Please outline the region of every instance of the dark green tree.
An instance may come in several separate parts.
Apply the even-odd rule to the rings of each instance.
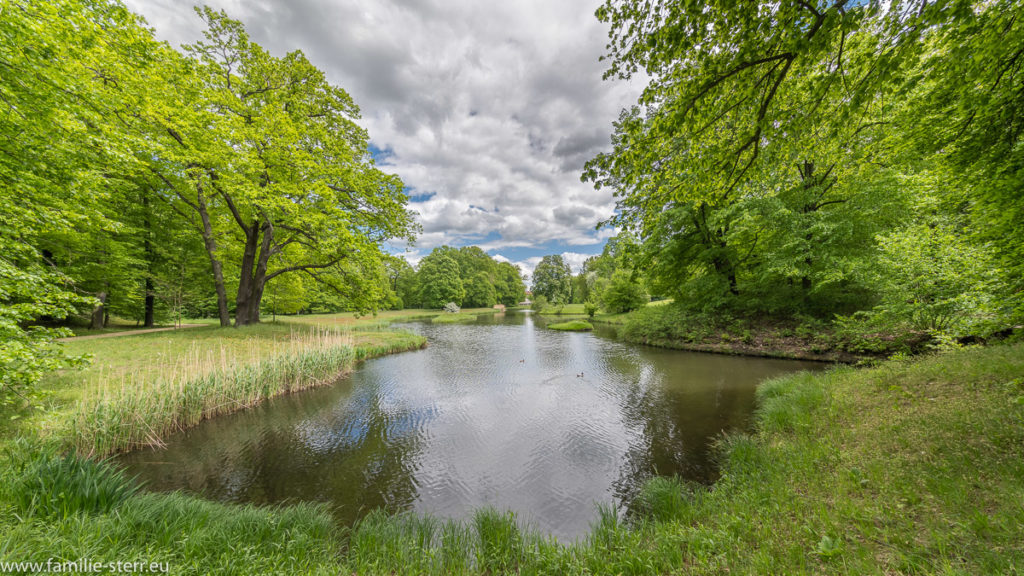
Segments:
[[[466,294],[460,275],[460,271],[458,263],[442,251],[436,250],[420,261],[417,275],[420,287],[419,298],[419,304],[425,308],[439,309],[449,302],[453,302],[461,306]]]
[[[490,307],[497,303],[497,299],[495,288],[491,282],[489,275],[485,272],[481,271],[471,277],[464,283],[465,289],[465,296],[462,304],[467,307]]]
[[[542,294],[551,304],[567,303],[571,295],[571,271],[569,267],[564,261],[561,255],[545,255],[536,267],[532,276],[532,290],[534,294]]]

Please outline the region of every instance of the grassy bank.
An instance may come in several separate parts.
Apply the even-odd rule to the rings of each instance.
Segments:
[[[734,317],[727,314],[701,314],[677,305],[652,305],[626,314],[594,316],[593,322],[612,324],[619,327],[618,336],[629,342],[667,348],[717,353],[853,363],[861,360],[883,358],[896,353],[918,353],[924,351],[930,337],[926,334],[909,332],[864,334],[845,331],[841,325],[810,317]]]
[[[685,574],[1007,574],[1024,566],[1024,358],[1024,344],[962,350],[912,361],[891,361],[871,369],[842,368],[823,374],[797,374],[761,385],[756,432],[722,440],[722,477],[712,489],[684,485],[669,478],[649,482],[628,518],[604,508],[589,537],[573,545],[563,545],[523,528],[508,514],[483,509],[467,522],[455,523],[415,516],[372,514],[350,532],[333,528],[328,512],[316,507],[258,508],[212,504],[179,494],[144,494],[102,466],[69,464],[41,449],[15,451],[5,459],[0,484],[0,559],[13,560],[90,557],[169,562],[173,573],[316,573],[417,574],[425,573],[614,574],[680,573]]]
[[[38,398],[32,406],[7,407],[0,419],[0,433],[5,437],[41,435],[84,454],[102,455],[150,444],[158,444],[169,434],[194,425],[203,419],[249,407],[271,397],[331,382],[364,358],[422,347],[424,338],[405,332],[375,330],[371,328],[345,330],[298,324],[268,323],[239,329],[211,327],[110,338],[74,340],[64,343],[69,353],[92,355],[92,363],[84,370],[68,370],[48,376],[40,385]]]

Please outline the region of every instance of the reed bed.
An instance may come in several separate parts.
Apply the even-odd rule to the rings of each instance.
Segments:
[[[142,366],[136,370],[120,374],[118,379],[101,379],[84,391],[67,416],[61,419],[58,435],[67,447],[85,455],[102,456],[145,446],[160,445],[168,435],[195,425],[205,419],[251,407],[269,398],[330,383],[365,358],[416,347],[422,344],[422,339],[412,334],[380,343],[357,346],[351,333],[335,329],[319,328],[292,332],[289,338],[277,340],[253,340],[240,350],[237,345],[229,349],[214,342],[194,342],[186,352],[163,364]]]

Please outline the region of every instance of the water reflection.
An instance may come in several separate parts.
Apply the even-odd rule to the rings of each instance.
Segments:
[[[141,451],[122,457],[122,462],[157,490],[187,489],[221,501],[267,503],[301,500],[327,502],[341,522],[350,523],[373,508],[420,511],[461,519],[483,504],[511,509],[540,529],[569,540],[584,533],[595,516],[595,503],[616,500],[626,505],[637,487],[653,474],[677,474],[703,483],[715,478],[708,446],[722,431],[745,427],[752,410],[754,385],[767,376],[820,365],[658,350],[627,345],[601,334],[565,333],[543,329],[544,318],[520,313],[509,313],[467,325],[410,324],[431,341],[427,349],[370,361],[334,386],[280,398],[247,412],[212,420],[171,440],[166,449]]]

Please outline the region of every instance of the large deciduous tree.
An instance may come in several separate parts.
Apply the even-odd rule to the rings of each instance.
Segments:
[[[571,269],[564,261],[561,255],[545,255],[535,268],[532,277],[532,293],[543,295],[551,303],[568,303],[571,292]]]
[[[377,170],[368,151],[368,135],[356,122],[359,110],[346,91],[334,86],[298,51],[277,59],[249,39],[241,24],[207,7],[199,11],[208,25],[204,40],[185,49],[192,60],[181,65],[179,78],[187,79],[189,86],[170,95],[176,110],[158,109],[151,111],[163,144],[149,165],[164,183],[168,201],[195,224],[204,240],[216,284],[221,325],[229,324],[225,257],[237,268],[238,281],[234,305],[236,326],[258,322],[267,282],[282,274],[300,272],[329,286],[343,287],[349,306],[361,309],[375,308],[374,290],[352,289],[383,266],[380,242],[394,238],[412,239],[416,228],[400,179]]]
[[[450,256],[442,251],[435,250],[419,263],[418,277],[420,289],[419,296],[419,304],[426,308],[440,308],[451,301],[460,306],[466,294],[458,263]]]

